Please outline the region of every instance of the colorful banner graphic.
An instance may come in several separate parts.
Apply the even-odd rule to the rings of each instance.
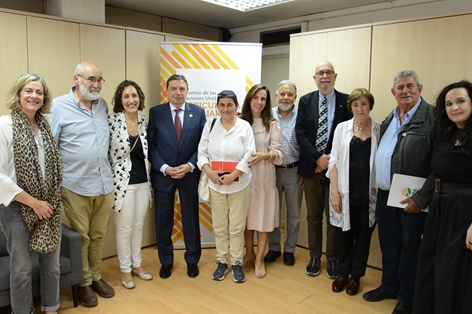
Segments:
[[[198,105],[205,109],[207,117],[213,117],[218,116],[216,105],[217,95],[221,90],[231,90],[235,92],[241,107],[248,90],[254,85],[261,82],[262,44],[246,43],[181,42],[162,42],[160,49],[161,70],[160,78],[161,103],[168,102],[165,91],[167,79],[174,74],[182,74],[187,78],[189,90],[187,102]],[[209,247],[214,246],[214,238],[211,219],[211,209],[209,203],[202,201],[199,205],[201,237],[202,247]],[[176,193],[174,227],[172,238],[175,248],[184,248],[179,198]]]

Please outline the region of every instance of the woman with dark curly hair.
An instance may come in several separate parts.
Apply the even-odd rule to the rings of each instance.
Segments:
[[[148,119],[139,113],[144,107],[145,96],[138,84],[133,81],[125,80],[117,86],[113,99],[113,114],[109,115],[110,139],[110,146],[109,157],[111,164],[115,186],[113,211],[116,228],[117,254],[120,264],[122,285],[126,288],[130,289],[135,287],[133,274],[144,280],[151,280],[154,276],[142,267],[141,248],[144,220],[151,201],[150,178],[150,168],[148,160],[148,152],[147,131]]]
[[[472,306],[472,169],[472,96],[472,83],[465,81],[460,81],[446,86],[440,93],[436,101],[435,115],[438,139],[431,161],[432,175],[427,179],[434,184],[434,191],[422,240],[418,264],[413,313],[470,313]]]
[[[269,89],[263,85],[257,84],[250,89],[247,94],[244,101],[241,114],[241,118],[249,122],[253,129],[256,146],[256,151],[249,163],[253,175],[251,184],[251,188],[245,235],[246,253],[243,261],[243,265],[250,263],[255,265],[255,276],[262,279],[266,274],[263,257],[268,239],[268,234],[274,230],[274,228],[279,226],[279,198],[276,186],[276,176],[275,165],[281,165],[283,158],[280,130],[278,122],[273,118],[272,113]],[[254,231],[257,231],[258,248],[256,255],[254,251]]]

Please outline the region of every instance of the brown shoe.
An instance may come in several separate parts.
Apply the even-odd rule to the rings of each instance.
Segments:
[[[358,293],[360,284],[360,279],[351,277],[349,280],[349,281],[346,286],[346,293],[349,295],[355,295]]]
[[[110,298],[114,296],[115,294],[115,292],[113,288],[101,279],[97,281],[92,281],[92,285],[91,286],[93,290],[94,291],[99,295],[102,297],[106,298]]]
[[[98,301],[96,296],[91,286],[87,286],[81,287],[79,289],[79,303],[86,307],[93,307],[97,305]]]
[[[332,285],[332,291],[335,292],[340,292],[344,290],[344,288],[348,282],[348,277],[342,274],[339,274],[333,282]]]

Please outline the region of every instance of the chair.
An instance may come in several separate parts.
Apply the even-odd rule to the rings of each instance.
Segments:
[[[82,258],[81,245],[81,238],[79,234],[64,224],[62,226],[62,235],[60,251],[60,289],[72,286],[72,294],[74,307],[78,307],[78,286],[83,280]],[[0,308],[10,304],[10,273],[9,269],[10,261],[10,257],[6,248],[6,239],[4,233],[0,230]],[[40,290],[40,280],[39,265],[36,251],[33,255],[33,268],[32,281],[33,297],[39,296]]]

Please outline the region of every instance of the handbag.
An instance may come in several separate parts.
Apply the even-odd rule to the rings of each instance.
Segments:
[[[208,177],[204,171],[202,171],[198,187],[198,193],[201,199],[207,202],[209,201],[210,197],[210,193],[208,183]]]
[[[207,202],[209,201],[210,197],[210,193],[208,183],[208,177],[204,171],[202,171],[201,174],[199,183],[198,188],[198,193],[201,199]],[[209,134],[212,130],[216,121],[215,117],[211,123]]]

